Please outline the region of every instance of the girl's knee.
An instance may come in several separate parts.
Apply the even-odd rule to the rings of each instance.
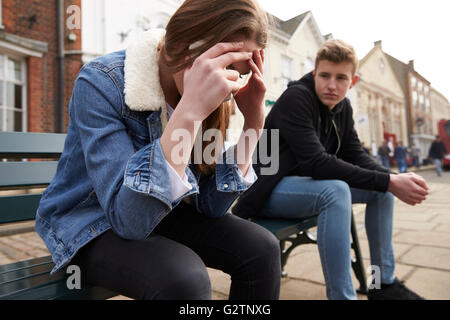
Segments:
[[[155,293],[154,289],[150,285],[145,294],[147,298],[162,300],[207,300],[211,299],[211,288],[210,279],[206,268],[192,267],[186,266],[179,269],[178,273],[167,274],[164,280],[165,282],[163,287]],[[183,265],[182,260],[179,264]]]
[[[248,272],[257,274],[266,273],[272,273],[274,277],[280,276],[281,265],[280,256],[280,247],[277,238],[268,230],[256,224],[252,223],[252,227],[247,234],[246,238],[243,242],[239,253],[241,261],[237,264],[240,266],[236,269],[244,269]]]

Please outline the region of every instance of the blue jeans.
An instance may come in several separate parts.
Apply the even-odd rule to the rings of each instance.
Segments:
[[[397,162],[398,168],[400,173],[405,173],[407,172],[407,168],[406,159],[400,159],[396,160]]]
[[[381,157],[382,163],[383,166],[389,169],[390,167],[390,158],[388,157]]]
[[[351,188],[345,182],[338,180],[315,180],[305,177],[292,176],[284,178],[274,189],[263,211],[263,216],[278,218],[303,218],[318,215],[317,238],[320,257],[325,280],[328,299],[338,300],[351,299],[357,299],[351,276],[351,245],[350,240],[352,203],[366,203],[365,225],[369,243],[371,259],[371,265],[380,267],[381,275],[381,283],[388,284],[394,282],[394,272],[395,262],[392,245],[392,236],[394,197],[391,193],[383,193]]]
[[[442,160],[440,159],[433,159],[433,161],[436,167],[436,171],[438,176],[441,176],[442,174]]]

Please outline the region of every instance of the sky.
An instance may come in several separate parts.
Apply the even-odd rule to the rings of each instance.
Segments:
[[[450,9],[450,0],[379,0],[375,1],[361,0],[257,0],[265,10],[283,20],[287,20],[307,11],[311,11],[322,34],[332,33],[334,38],[339,38],[353,45],[359,57],[363,58],[373,47],[375,41],[381,40],[384,52],[406,63],[410,60],[414,60],[415,70],[429,81],[433,87],[446,96],[450,101]]]

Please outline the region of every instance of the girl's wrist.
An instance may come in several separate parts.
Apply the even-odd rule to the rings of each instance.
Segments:
[[[200,106],[198,104],[191,102],[186,99],[182,97],[176,108],[174,114],[171,116],[175,116],[175,112],[178,110],[179,111],[177,115],[176,116],[180,117],[185,121],[190,121],[192,122],[201,121],[201,122],[207,118],[203,115],[203,112],[198,112],[202,110]]]
[[[259,131],[264,128],[264,116],[261,117],[257,119],[245,119],[244,121],[243,130],[244,132],[250,129],[257,130],[259,135]]]

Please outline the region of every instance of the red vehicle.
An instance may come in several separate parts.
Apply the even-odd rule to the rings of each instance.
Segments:
[[[438,133],[446,148],[449,153],[443,160],[443,167],[450,168],[450,124],[450,120],[445,120],[443,119],[439,121],[438,126]]]

